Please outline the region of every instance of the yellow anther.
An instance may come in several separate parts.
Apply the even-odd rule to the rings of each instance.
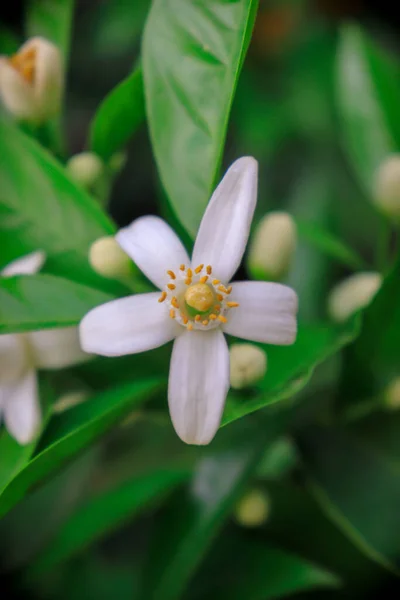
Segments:
[[[164,301],[167,297],[167,294],[164,290],[161,294],[160,299],[159,297],[158,302],[160,302],[160,303]]]
[[[188,287],[185,293],[185,300],[188,306],[200,312],[204,312],[210,310],[213,305],[215,300],[215,296],[213,290],[207,284],[203,283],[198,283]]]
[[[230,308],[238,307],[239,305],[239,303],[230,301],[225,304]]]
[[[222,302],[224,298],[222,295],[223,294],[217,294],[217,297],[218,301]]]
[[[181,313],[182,320],[184,325],[187,325],[188,323],[188,317],[184,315]]]
[[[199,281],[201,284],[205,284],[207,282],[208,278],[208,276],[206,275],[202,277],[201,277]]]
[[[215,305],[214,309],[216,312],[220,311],[221,307],[218,303],[217,305]]]
[[[227,318],[222,315],[219,315],[218,318],[219,321],[223,323],[227,323]]]
[[[186,277],[185,284],[189,286],[190,285],[192,284],[192,280],[189,276],[187,279]]]
[[[174,290],[176,287],[176,285],[171,283],[170,282],[167,286],[170,290]]]
[[[181,271],[185,271],[185,265],[183,264],[181,264],[179,268],[180,268]]]
[[[192,278],[193,276],[193,272],[191,268],[188,268],[186,272],[187,274],[187,276],[188,278]]]
[[[216,315],[212,313],[212,314],[209,315],[209,319],[211,320],[215,320],[217,319],[217,315]]]
[[[202,325],[205,326],[207,326],[209,324],[209,320],[207,319],[206,319],[202,321]]]
[[[220,282],[220,280],[216,279],[214,279],[212,283],[214,284],[212,285],[218,285]]]
[[[176,279],[176,275],[175,274],[172,270],[168,270],[167,273],[170,277],[170,278],[174,280]]]
[[[176,314],[174,309],[171,309],[169,315],[171,319],[175,319]]]
[[[211,275],[212,271],[212,269],[211,265],[209,265],[206,267],[206,271],[208,275]]]
[[[195,273],[198,274],[201,272],[204,266],[204,264],[202,264],[198,266],[195,269]]]
[[[171,301],[172,306],[177,309],[179,309],[179,304],[176,297],[173,297]]]
[[[193,325],[192,323],[188,323],[187,325],[187,329],[188,331],[192,331],[193,329]]]
[[[232,286],[228,286],[230,287],[226,288],[226,294],[227,294],[229,295],[232,291],[233,287],[232,289]]]
[[[224,285],[220,284],[222,285],[219,285],[217,289],[221,292],[223,293],[227,293],[227,290]]]
[[[201,316],[199,314],[195,316],[195,321],[198,322],[201,320]]]

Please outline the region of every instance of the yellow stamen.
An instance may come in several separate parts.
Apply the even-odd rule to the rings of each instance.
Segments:
[[[226,303],[227,306],[231,308],[238,307],[239,305],[239,303],[230,301]]]
[[[187,274],[187,276],[188,278],[192,278],[193,276],[193,272],[191,268],[188,268],[186,272]]]
[[[158,302],[160,302],[160,303],[164,301],[167,297],[167,294],[164,290],[161,294],[160,299],[159,297]]]
[[[211,275],[212,271],[212,269],[211,265],[209,265],[206,267],[206,271],[208,275]]]
[[[183,264],[181,264],[179,268],[180,268],[181,271],[184,271],[185,269],[185,265]]]
[[[215,304],[214,310],[218,312],[219,310],[220,312],[221,307],[218,303],[216,306]]]
[[[185,284],[189,286],[192,284],[192,280],[189,276],[185,281]]]
[[[227,323],[227,318],[221,315],[219,315],[218,318],[219,321],[223,323]]]
[[[202,321],[202,325],[205,326],[207,326],[209,323],[210,322],[206,319]]]
[[[182,320],[184,325],[187,325],[188,323],[188,317],[182,314],[181,313]]]
[[[169,314],[171,319],[175,319],[176,314],[174,309],[171,309]]]
[[[201,320],[201,316],[199,314],[195,316],[195,321],[198,322]]]
[[[10,57],[9,61],[12,67],[19,72],[28,83],[32,84],[35,76],[36,64],[36,48],[30,48],[29,50],[25,50],[17,53]]]
[[[201,277],[199,281],[201,284],[205,284],[207,282],[208,278],[208,276],[206,275],[202,277]]]
[[[229,295],[232,291],[233,287],[232,289],[232,286],[228,286],[230,287],[226,288],[226,294],[227,294]]]
[[[227,293],[227,290],[224,285],[220,284],[222,285],[219,285],[217,289],[221,292],[223,293]]]
[[[220,280],[216,279],[214,279],[212,283],[214,284],[212,285],[218,285],[220,282]]]
[[[198,274],[201,272],[204,266],[204,264],[202,264],[198,266],[195,269],[195,273]]]
[[[213,313],[209,315],[209,319],[211,320],[215,320],[217,319],[217,315],[216,315]]]
[[[172,270],[168,270],[167,273],[170,277],[170,278],[174,280],[176,279],[176,275],[175,274]]]
[[[179,305],[176,297],[173,297],[171,301],[172,306],[177,309],[179,309]]]
[[[166,286],[171,290],[174,290],[176,287],[176,285],[171,283]]]
[[[191,323],[190,322],[187,326],[187,330],[190,331],[194,330],[193,329],[193,324]]]
[[[217,294],[217,297],[218,301],[222,302],[224,298],[222,295],[223,294]]]

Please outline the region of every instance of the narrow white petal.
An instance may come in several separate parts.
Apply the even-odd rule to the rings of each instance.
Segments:
[[[29,346],[32,363],[36,368],[51,369],[60,369],[89,360],[90,356],[82,350],[80,345],[78,328],[74,326],[54,329],[50,329],[31,332],[25,334]]]
[[[2,386],[1,390],[4,396],[4,405],[3,409],[4,415],[4,422],[10,434],[16,439],[19,444],[23,445],[27,444],[33,440],[37,433],[41,422],[41,413],[37,387],[37,378],[34,370],[30,370],[14,383],[7,386]]]
[[[177,236],[165,221],[155,216],[145,216],[136,220],[130,225],[120,230],[116,236],[116,240],[142,271],[157,287],[163,288],[169,280],[168,270],[176,271],[182,263],[188,267],[190,263],[186,250]]]
[[[171,359],[168,396],[170,414],[176,432],[183,441],[189,444],[205,445],[211,441],[219,427],[229,386],[229,353],[225,339],[222,333],[218,328],[207,332],[191,331],[186,331],[175,340]]]
[[[234,162],[228,170],[213,194],[202,220],[194,247],[192,261],[193,266],[202,263],[213,266],[213,274],[227,284],[239,266],[246,246],[257,198],[257,178],[258,168],[257,161],[251,157],[243,157]]]
[[[97,307],[88,313],[81,322],[79,329],[82,348],[87,352],[107,356],[118,356],[146,351],[161,346],[174,338],[183,329],[174,320],[169,318],[166,306],[158,302],[160,293],[148,293],[119,299]]]
[[[239,307],[230,310],[227,317],[228,321],[223,328],[226,333],[245,339],[266,343],[280,345],[289,345],[295,341],[297,330],[296,316],[298,304],[297,295],[290,287],[278,283],[256,282],[240,282],[232,284],[232,292],[229,298],[239,303]]]
[[[0,272],[3,277],[8,277],[16,275],[25,275],[34,274],[38,272],[44,264],[46,257],[45,253],[42,251],[36,251],[15,260],[10,263]]]
[[[28,358],[26,346],[24,344],[23,336],[19,334],[2,334],[0,337],[0,385],[14,381],[20,377],[28,364]]]

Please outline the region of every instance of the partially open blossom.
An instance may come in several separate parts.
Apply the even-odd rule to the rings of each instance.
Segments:
[[[133,264],[129,257],[117,242],[114,236],[105,236],[95,241],[91,246],[89,252],[89,263],[96,272],[104,277],[111,278],[123,281],[131,276]]]
[[[253,385],[263,378],[267,369],[267,357],[265,351],[253,344],[245,343],[239,344],[232,344],[230,348],[230,384],[232,388],[241,389]]]
[[[279,211],[267,214],[258,224],[251,241],[248,259],[248,268],[255,279],[267,279],[277,281],[282,279],[287,275],[295,253],[297,236],[295,223],[292,217],[288,213]]]
[[[3,420],[10,434],[21,444],[26,444],[33,440],[39,428],[41,420],[41,415],[37,384],[36,369],[57,369],[81,362],[87,359],[88,355],[81,350],[76,326],[56,329],[51,329],[15,334],[0,334],[0,420]],[[38,251],[10,263],[1,273],[1,277],[34,274],[41,268],[45,258],[44,254]]]
[[[281,284],[262,282],[229,282],[240,264],[246,246],[257,197],[257,162],[252,158],[246,157],[238,160],[232,165],[215,191],[203,217],[196,239],[191,260],[177,236],[163,220],[154,216],[141,217],[117,234],[116,240],[143,272],[161,291],[122,298],[95,308],[86,315],[80,325],[81,346],[88,352],[109,356],[116,356],[141,352],[152,349],[174,340],[170,369],[168,396],[170,412],[175,429],[184,442],[194,444],[208,444],[214,436],[219,426],[229,386],[229,352],[223,333],[251,340],[273,344],[292,344],[296,336],[297,295],[293,290]]]
[[[66,164],[66,168],[71,178],[82,187],[88,190],[92,190],[100,180],[104,173],[105,165],[99,156],[91,152],[82,152],[71,157]]]
[[[382,278],[380,274],[376,272],[362,272],[351,275],[336,285],[331,291],[328,298],[328,312],[331,318],[337,322],[343,322],[360,309],[366,307],[380,288],[382,282]]]
[[[0,56],[0,96],[7,109],[16,119],[39,124],[59,113],[63,85],[62,64],[59,50],[53,43],[40,37],[34,37],[29,40],[21,47],[17,53],[9,57]]]
[[[270,511],[270,500],[267,494],[258,489],[254,489],[247,492],[237,505],[234,514],[236,521],[241,525],[245,527],[258,527],[262,525],[267,521]]]
[[[373,198],[374,202],[379,209],[390,217],[396,220],[400,220],[400,153],[396,153],[388,156],[379,167],[376,173],[375,178],[373,194]]]

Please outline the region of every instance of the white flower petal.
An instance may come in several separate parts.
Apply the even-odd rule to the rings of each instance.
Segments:
[[[219,328],[207,332],[193,331],[186,331],[175,340],[171,359],[168,396],[170,414],[175,429],[180,438],[186,443],[201,445],[207,444],[211,441],[219,427],[229,386],[229,354],[225,338]]]
[[[23,445],[27,444],[33,440],[37,433],[41,422],[41,413],[37,387],[37,378],[34,370],[29,370],[22,377],[12,384],[5,386],[1,386],[1,392],[3,395],[3,402],[4,422],[10,434],[16,439],[19,444]]]
[[[161,346],[174,338],[183,329],[174,320],[169,318],[166,306],[158,302],[160,293],[148,293],[119,299],[102,305],[89,312],[81,322],[79,329],[82,348],[88,352],[108,356],[118,356],[146,351]]]
[[[28,83],[16,69],[12,66],[7,58],[0,57],[0,96],[2,101],[11,114],[18,119],[34,120],[37,118],[38,110],[37,101],[35,97],[34,87]]]
[[[204,263],[213,267],[213,274],[227,284],[239,266],[246,246],[257,198],[257,174],[258,170],[257,161],[251,157],[243,157],[234,162],[228,170],[213,194],[202,220],[194,247],[192,261],[193,266]]]
[[[26,346],[24,345],[23,336],[19,334],[2,334],[0,337],[0,386],[16,380],[21,376],[28,364],[28,358]]]
[[[67,327],[30,332],[25,335],[30,348],[30,354],[32,363],[36,368],[51,369],[59,369],[83,362],[91,358],[89,355],[82,350],[80,345],[78,328],[74,326]]]
[[[230,299],[239,303],[239,307],[230,310],[227,317],[229,321],[223,326],[224,332],[244,339],[278,345],[289,345],[295,341],[297,330],[296,316],[298,304],[297,295],[290,287],[278,283],[258,282],[249,282],[233,283]]]
[[[46,256],[43,251],[36,251],[15,260],[10,263],[0,272],[3,277],[9,277],[17,275],[28,275],[37,273],[41,268],[45,262]]]
[[[166,222],[156,216],[145,216],[136,220],[130,225],[120,230],[115,237],[122,248],[132,259],[147,277],[159,288],[163,288],[169,280],[168,270],[178,270],[180,263],[189,266],[190,262],[186,251],[180,240]]]

